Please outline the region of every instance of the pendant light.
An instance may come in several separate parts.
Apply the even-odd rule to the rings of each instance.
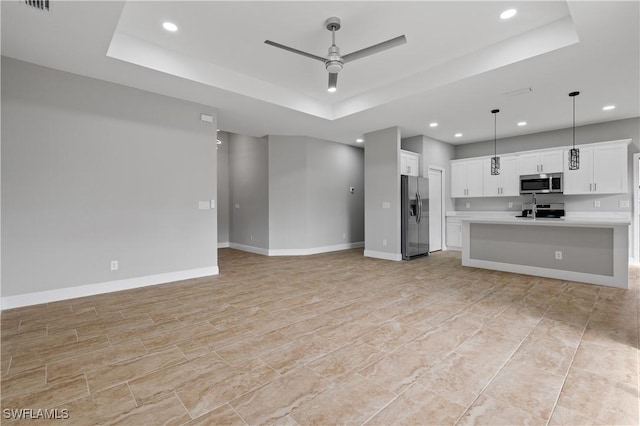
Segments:
[[[578,170],[580,166],[580,154],[579,149],[575,147],[575,97],[581,93],[576,91],[568,94],[573,100],[573,122],[572,126],[573,134],[573,145],[570,150],[569,161],[569,170]]]
[[[494,115],[494,155],[491,159],[491,175],[500,175],[500,159],[497,155],[497,113],[499,113],[499,109],[494,109],[490,112]]]

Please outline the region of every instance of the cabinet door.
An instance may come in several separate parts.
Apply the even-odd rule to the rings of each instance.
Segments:
[[[467,181],[467,177],[466,162],[460,161],[450,163],[451,171],[451,198],[459,198],[466,197]]]
[[[467,196],[472,197],[482,197],[483,183],[484,174],[483,171],[483,161],[480,159],[476,160],[471,160],[467,161]]]
[[[593,186],[593,148],[588,148],[580,147],[580,167],[576,170],[570,170],[568,165],[569,163],[569,150],[565,150],[564,157],[564,195],[579,194],[588,194],[592,192]]]
[[[484,197],[493,196],[501,196],[500,186],[501,188],[502,175],[491,175],[491,161],[490,157],[483,160],[482,174],[483,172],[483,185],[482,194]],[[503,158],[501,158],[501,167],[502,163]]]
[[[593,148],[593,192],[600,193],[622,193],[627,192],[627,169],[628,165],[627,160],[627,146],[626,145],[598,146]]]
[[[517,157],[513,156],[506,156],[501,158],[501,185],[500,196],[519,196],[519,177]]]
[[[555,150],[553,151],[545,151],[540,153],[540,172],[548,173],[563,172],[563,150]]]
[[[540,173],[539,162],[540,158],[539,153],[533,153],[529,154],[522,154],[518,156],[518,165],[519,175],[524,175]]]
[[[409,153],[401,151],[400,158],[400,173],[404,175],[419,176],[419,156],[416,154]]]
[[[448,248],[461,247],[462,243],[461,228],[461,222],[458,220],[453,220],[447,219],[446,232],[446,241]]]
[[[411,176],[419,176],[419,158],[416,156],[409,155],[406,159],[407,166],[408,170],[407,174]]]

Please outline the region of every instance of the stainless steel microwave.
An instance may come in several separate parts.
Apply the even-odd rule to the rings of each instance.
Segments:
[[[563,173],[540,173],[542,174],[522,175],[520,177],[520,194],[545,193],[563,193]]]

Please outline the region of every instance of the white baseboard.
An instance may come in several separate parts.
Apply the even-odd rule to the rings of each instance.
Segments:
[[[136,288],[167,283],[177,281],[216,275],[220,274],[218,266],[209,267],[159,274],[112,281],[44,291],[11,296],[1,297],[0,304],[2,310],[58,301]]]
[[[264,255],[268,255],[269,254],[267,249],[251,246],[241,244],[233,243],[229,242],[229,247],[235,249],[252,253]]]
[[[400,261],[402,260],[402,256],[401,254],[397,254],[370,250],[365,250],[364,252],[364,256],[367,257],[377,258],[379,259],[395,261]]]
[[[269,250],[268,253],[269,256],[301,256],[317,254],[350,249],[364,247],[364,242],[353,242],[355,243],[350,243],[328,246],[319,247],[303,249],[277,249]]]
[[[230,247],[230,243],[228,242],[224,242],[220,243],[220,241],[217,245],[218,248],[228,248]]]

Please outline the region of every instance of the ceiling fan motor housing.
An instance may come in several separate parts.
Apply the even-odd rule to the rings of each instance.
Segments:
[[[325,62],[325,67],[329,73],[337,73],[341,71],[343,67],[343,61],[340,55],[339,49],[336,45],[332,45],[329,49],[327,59]]]

